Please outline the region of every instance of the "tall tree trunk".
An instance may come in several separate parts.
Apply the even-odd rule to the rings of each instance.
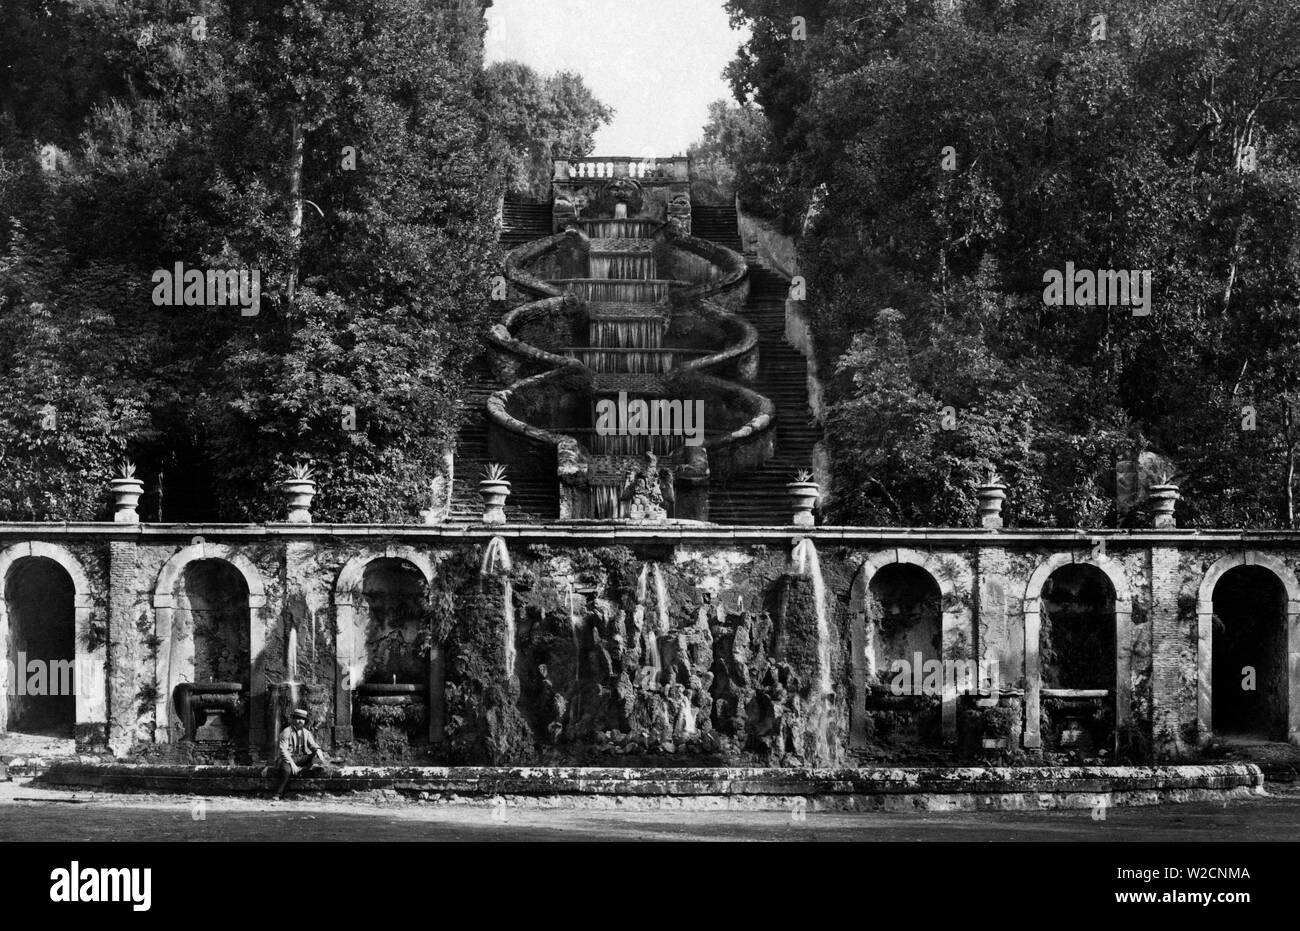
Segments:
[[[1286,529],[1294,529],[1294,482],[1296,466],[1295,457],[1295,449],[1296,443],[1293,431],[1293,414],[1291,406],[1291,399],[1287,398],[1284,402],[1283,408],[1284,432],[1286,444],[1284,486],[1282,500],[1284,514],[1282,516]]]
[[[296,110],[292,116],[289,167],[288,171],[289,209],[290,261],[287,286],[288,301],[290,305],[294,304],[300,269],[300,257],[304,204],[302,192],[302,182],[304,155],[303,127],[300,114]]]

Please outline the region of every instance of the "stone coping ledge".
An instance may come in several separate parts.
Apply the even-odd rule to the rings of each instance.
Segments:
[[[401,767],[345,766],[325,775],[294,780],[290,787],[297,793],[332,794],[385,790],[419,798],[512,796],[542,798],[569,796],[661,799],[677,797],[706,799],[808,797],[829,798],[845,796],[868,800],[898,796],[902,807],[1089,807],[1101,797],[1114,804],[1138,804],[1263,795],[1264,775],[1254,763],[1175,766],[1035,767],[874,767],[857,769],[504,767]],[[169,792],[193,795],[234,795],[264,791],[271,785],[265,766],[174,765],[69,762],[52,762],[36,780],[46,787],[130,791]]]
[[[826,526],[807,528],[777,524],[763,526],[704,524],[686,530],[652,525],[622,525],[589,521],[491,525],[466,521],[434,525],[410,524],[309,524],[270,523],[258,524],[212,523],[197,524],[161,523],[120,524],[111,522],[0,522],[0,541],[9,538],[31,539],[35,536],[84,536],[143,542],[155,539],[204,537],[250,539],[307,538],[391,538],[462,541],[500,537],[528,540],[640,540],[706,544],[720,542],[786,543],[807,537],[815,542],[915,546],[919,544],[1014,547],[1073,545],[1089,549],[1099,538],[1116,547],[1166,545],[1184,547],[1191,545],[1300,545],[1300,531],[1249,531],[1225,529],[1149,530],[1092,529],[1084,530],[921,528]]]

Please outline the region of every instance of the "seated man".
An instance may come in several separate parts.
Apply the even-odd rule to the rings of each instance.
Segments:
[[[280,735],[278,746],[279,756],[277,762],[282,779],[273,797],[278,798],[283,796],[291,777],[319,766],[325,766],[326,762],[323,753],[306,726],[308,714],[304,709],[296,709],[292,714],[291,724],[283,729]]]

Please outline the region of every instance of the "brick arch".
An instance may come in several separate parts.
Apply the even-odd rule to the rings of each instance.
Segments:
[[[1040,637],[1042,618],[1042,589],[1052,574],[1059,569],[1071,565],[1089,565],[1101,571],[1111,583],[1115,596],[1115,640],[1116,648],[1115,729],[1117,743],[1123,727],[1132,721],[1132,681],[1131,658],[1132,636],[1132,587],[1120,564],[1108,556],[1066,552],[1052,555],[1036,567],[1026,586],[1024,598],[1024,653],[1026,692],[1024,702],[1024,746],[1029,749],[1041,748],[1041,677]]]
[[[179,684],[188,681],[182,669],[187,660],[193,664],[193,638],[183,643],[173,643],[175,590],[185,569],[190,563],[203,560],[220,560],[234,567],[244,579],[247,588],[250,629],[250,668],[249,725],[250,743],[257,747],[264,739],[264,709],[267,687],[264,663],[266,620],[263,615],[266,604],[265,586],[260,573],[248,558],[231,546],[207,542],[197,537],[195,542],[178,550],[164,564],[155,583],[152,599],[158,648],[155,672],[158,689],[155,711],[155,742],[169,742],[179,724],[171,696]]]
[[[1288,742],[1300,745],[1300,585],[1293,571],[1279,558],[1253,549],[1222,557],[1212,564],[1202,577],[1197,594],[1197,706],[1198,742],[1204,744],[1212,737],[1213,594],[1218,583],[1227,572],[1242,566],[1257,566],[1269,570],[1283,586],[1286,592],[1287,655],[1288,683],[1286,731]]]
[[[850,709],[850,747],[860,747],[867,743],[865,730],[866,708],[866,683],[869,675],[874,673],[867,656],[868,637],[865,615],[870,583],[878,571],[888,565],[901,564],[914,565],[924,570],[936,584],[941,594],[941,659],[949,659],[946,654],[953,639],[964,629],[969,633],[971,621],[969,609],[962,607],[963,602],[954,582],[943,569],[939,560],[929,553],[908,548],[896,548],[871,556],[862,562],[855,573],[850,594],[850,640],[853,698]],[[956,739],[956,694],[954,684],[945,682],[941,705],[943,733],[946,742]]]
[[[427,587],[432,587],[435,575],[435,565],[428,555],[406,545],[391,545],[382,549],[367,549],[350,559],[340,571],[333,589],[337,643],[334,740],[336,744],[352,740],[352,694],[358,684],[355,667],[360,655],[355,639],[356,612],[364,603],[363,582],[366,569],[377,559],[395,559],[407,562],[420,571]],[[444,738],[445,703],[443,699],[445,680],[445,659],[442,649],[435,644],[429,656],[429,740],[439,744]]]
[[[86,649],[90,641],[94,604],[90,581],[77,558],[64,547],[43,541],[31,541],[11,545],[0,552],[0,644],[7,643],[9,632],[8,603],[6,594],[9,575],[17,563],[28,558],[46,558],[58,564],[71,578],[74,594],[74,670],[76,717],[75,723],[77,736],[83,736],[87,731],[96,736],[107,737],[106,664],[106,644],[100,643],[93,649]],[[7,731],[9,682],[6,662],[0,661],[0,733]]]

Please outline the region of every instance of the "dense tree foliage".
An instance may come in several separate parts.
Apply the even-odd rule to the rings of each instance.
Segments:
[[[480,4],[458,0],[201,0],[182,11],[164,1],[12,0],[0,16],[0,265],[0,397],[0,518],[85,519],[105,516],[107,481],[119,458],[132,457],[148,487],[141,511],[148,520],[275,519],[283,513],[274,485],[292,462],[312,462],[321,488],[313,509],[325,520],[409,520],[424,505],[433,471],[456,433],[464,368],[476,354],[499,261],[493,226],[511,144],[498,113],[508,91],[484,76]],[[154,272],[184,268],[259,270],[263,298],[255,315],[234,307],[153,305]],[[550,133],[565,142],[590,137],[594,104],[575,78],[548,81]]]
[[[512,195],[535,199],[549,198],[554,159],[558,157],[583,157],[593,153],[595,132],[613,119],[614,111],[596,99],[577,73],[561,71],[544,79],[528,66],[515,62],[498,62],[487,67],[484,77],[486,98],[498,139],[505,146],[501,158],[505,165],[506,189]]]
[[[1008,514],[1022,526],[1096,524],[1112,520],[1115,459],[1148,448],[1173,458],[1182,474],[1182,520],[1226,526],[1293,525],[1300,276],[1300,107],[1300,9],[1286,0],[1124,0],[1107,4],[1104,25],[1086,8],[1064,0],[935,3],[901,0],[729,0],[729,10],[754,36],[728,71],[738,100],[754,100],[766,117],[771,141],[737,169],[768,184],[741,192],[745,203],[797,232],[811,203],[819,207],[799,243],[825,371],[833,373],[829,427],[835,519],[874,523],[970,523],[974,510],[972,484],[991,466],[1011,484]],[[1137,316],[1126,306],[1047,306],[1043,275],[1069,262],[1079,269],[1150,270],[1152,312]]]
[[[749,172],[767,163],[767,150],[771,143],[766,120],[761,110],[750,104],[736,105],[720,99],[710,104],[708,110],[709,116],[700,141],[689,147],[692,175],[692,198],[695,202],[720,205],[731,204],[742,190],[748,199],[754,199],[754,194],[768,189],[765,179],[752,177]]]

